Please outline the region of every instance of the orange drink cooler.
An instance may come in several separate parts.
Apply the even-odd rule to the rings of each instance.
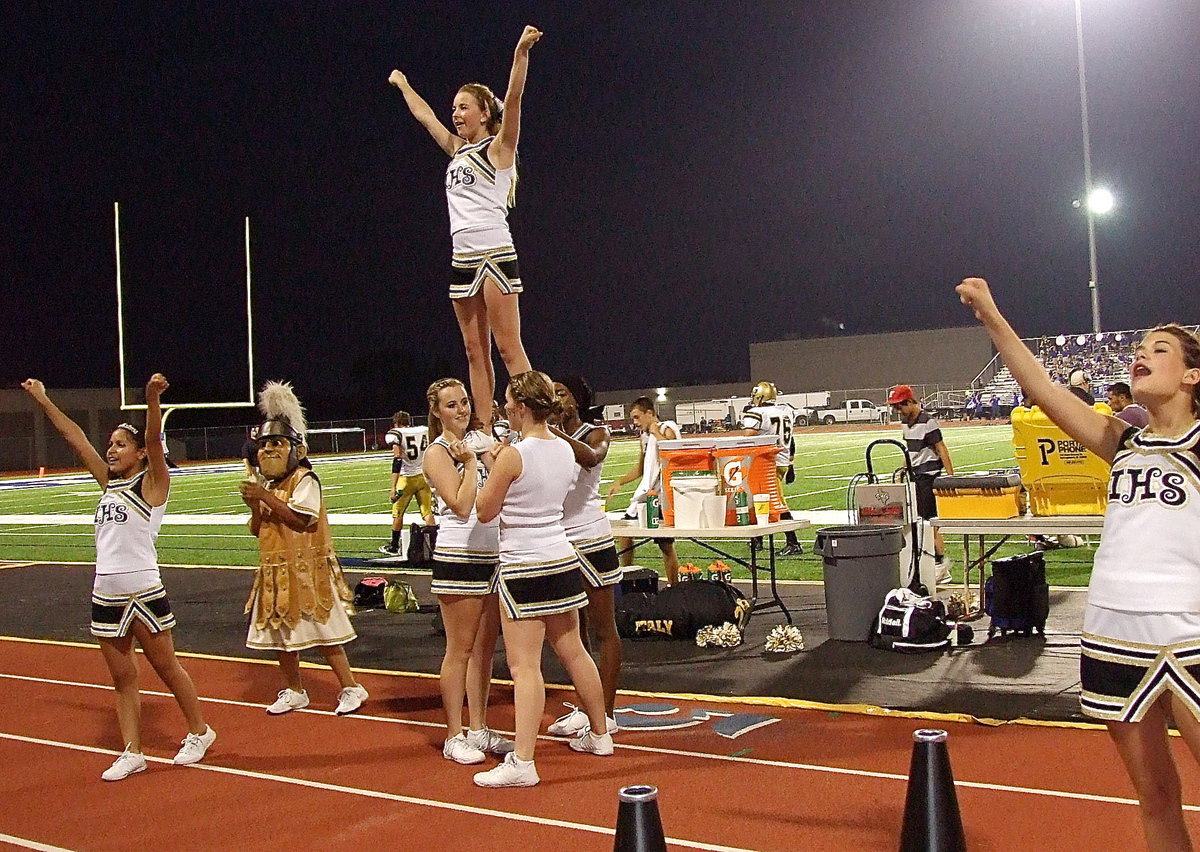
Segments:
[[[674,511],[671,482],[672,476],[700,473],[715,475],[723,486],[727,497],[726,526],[737,525],[732,496],[743,486],[748,494],[770,494],[770,521],[778,520],[780,513],[787,510],[780,488],[775,463],[778,448],[772,435],[750,437],[706,437],[658,442],[662,477],[662,494],[665,525],[674,526]]]
[[[1038,406],[1027,409],[1022,407],[1014,408],[1011,415],[1014,455],[1019,465],[1021,480],[1028,493],[1031,513],[1036,516],[1071,515],[1104,515],[1106,508],[1110,465],[1073,440],[1046,416]],[[1111,409],[1103,403],[1097,403],[1092,407],[1100,413],[1111,414]]]

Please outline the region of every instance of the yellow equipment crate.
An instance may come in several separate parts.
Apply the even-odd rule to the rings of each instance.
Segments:
[[[937,504],[938,517],[944,519],[1007,519],[1023,516],[1026,506],[1025,497],[1019,475],[1014,471],[997,472],[960,475],[941,475],[934,480],[933,488]]]
[[[1032,514],[1036,516],[1077,515],[1104,515],[1106,508],[1110,465],[1067,435],[1036,406],[1031,408],[1015,407],[1011,413],[1014,453],[1020,469],[1021,479],[1028,493]],[[1097,403],[1093,407],[1097,412],[1112,415],[1111,409],[1105,403]]]

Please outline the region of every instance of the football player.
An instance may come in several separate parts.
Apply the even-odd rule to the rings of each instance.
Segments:
[[[776,469],[781,495],[785,478],[789,482],[795,478],[792,472],[792,457],[794,449],[792,433],[796,409],[788,403],[779,401],[776,387],[771,382],[763,381],[756,384],[752,390],[750,405],[743,411],[740,429],[732,431],[731,435],[753,436],[772,435],[779,450],[776,456]],[[803,549],[794,531],[786,531],[786,546],[779,551],[779,555],[788,556],[802,555]],[[780,520],[791,520],[793,516],[789,510],[780,513]]]

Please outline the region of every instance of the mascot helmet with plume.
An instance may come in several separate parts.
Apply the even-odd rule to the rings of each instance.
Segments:
[[[271,438],[284,438],[292,445],[286,465],[289,473],[302,462],[307,454],[306,436],[307,428],[304,410],[295,394],[291,384],[286,382],[268,381],[258,394],[258,407],[265,420],[258,427],[258,442],[262,444]]]

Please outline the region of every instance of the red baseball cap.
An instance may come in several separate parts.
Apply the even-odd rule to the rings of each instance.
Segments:
[[[887,405],[894,405],[902,403],[908,400],[915,400],[915,396],[910,386],[901,384],[894,387],[890,390],[887,400]]]

